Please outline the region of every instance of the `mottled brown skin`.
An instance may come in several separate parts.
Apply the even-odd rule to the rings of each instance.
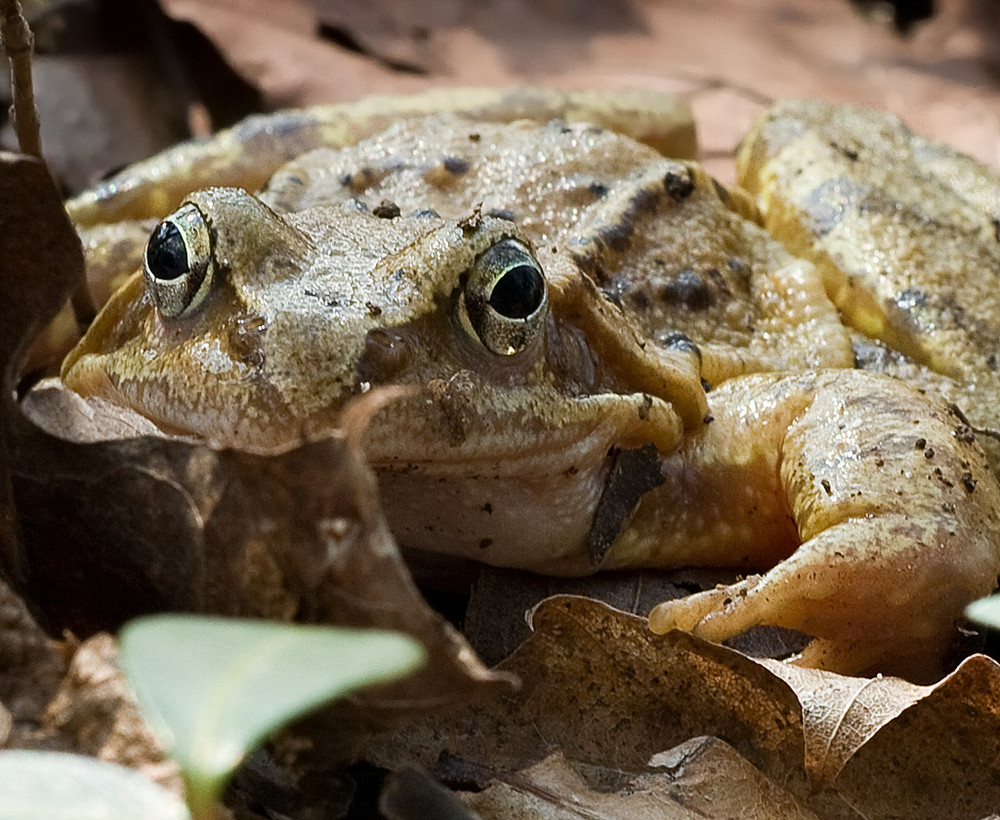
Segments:
[[[394,530],[403,545],[556,574],[582,574],[600,567],[712,565],[764,572],[738,584],[662,605],[650,615],[653,629],[684,628],[718,641],[760,622],[792,627],[816,636],[800,662],[847,671],[884,670],[924,677],[936,671],[965,603],[992,590],[1000,565],[1000,488],[960,411],[891,377],[852,369],[859,346],[894,342],[833,304],[835,276],[787,250],[763,230],[756,204],[743,191],[722,189],[694,163],[669,159],[624,135],[584,124],[490,123],[452,111],[391,125],[355,146],[317,149],[283,166],[256,198],[232,188],[210,188],[188,196],[208,225],[216,274],[202,304],[174,319],[155,307],[139,273],[114,296],[64,366],[63,379],[74,391],[123,403],[169,431],[259,452],[283,449],[330,429],[348,398],[382,384],[416,384],[418,393],[389,405],[375,417],[365,440]],[[475,316],[477,278],[492,248],[513,239],[529,250],[545,278],[546,300],[514,332],[517,343],[495,353]],[[630,516],[607,518],[608,497],[631,498],[611,469],[619,453],[650,447],[660,464]],[[914,364],[961,394],[963,370],[940,368],[932,355]],[[611,531],[610,548],[594,548],[598,520]]]

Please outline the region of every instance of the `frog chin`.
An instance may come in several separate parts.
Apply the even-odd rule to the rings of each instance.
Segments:
[[[432,468],[404,470],[378,469],[378,480],[384,508],[394,534],[403,547],[471,559],[498,566],[523,568],[552,574],[581,575],[597,569],[589,563],[587,544],[592,521],[608,475],[608,459],[584,469],[501,475],[477,474],[434,474]]]
[[[434,459],[434,448],[426,448],[422,458],[408,461],[372,459],[378,478],[383,506],[393,531],[402,547],[471,559],[497,566],[513,567],[558,575],[584,575],[596,570],[643,492],[662,482],[660,449],[648,437],[640,438],[627,422],[633,414],[610,415],[586,429],[573,425],[518,451],[484,452],[485,448],[465,448],[464,453]],[[643,453],[644,482],[636,482],[634,468],[623,484],[621,477],[622,454]],[[672,450],[675,444],[672,431],[663,435]]]

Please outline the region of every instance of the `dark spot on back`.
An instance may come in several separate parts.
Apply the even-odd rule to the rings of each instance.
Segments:
[[[683,173],[669,172],[664,176],[663,181],[664,188],[668,194],[676,201],[680,201],[687,198],[693,191],[695,186],[690,171],[688,169]]]
[[[749,277],[750,273],[750,267],[742,260],[736,257],[732,257],[727,260],[727,266],[733,272],[745,277]]]
[[[589,184],[588,188],[589,192],[597,198],[603,198],[608,194],[609,190],[608,185],[595,181]]]
[[[651,293],[651,285],[644,281],[639,283],[629,282],[629,288],[621,294],[626,298],[629,304],[641,312],[645,312],[651,308],[653,304],[653,299]]]
[[[715,291],[710,284],[706,282],[704,278],[693,270],[688,269],[682,271],[674,278],[659,289],[659,295],[666,302],[682,306],[692,310],[703,310],[713,305],[716,299]]]
[[[923,290],[913,287],[904,290],[895,296],[895,302],[902,310],[909,310],[926,307],[928,303],[928,295]]]
[[[604,226],[598,230],[597,235],[598,242],[608,248],[616,252],[623,252],[629,245],[634,231],[634,227],[631,221],[616,224]]]
[[[339,181],[343,187],[347,188],[354,193],[361,193],[373,186],[377,184],[389,174],[389,169],[379,170],[367,166],[352,173],[346,173],[340,176]]]
[[[868,192],[865,187],[849,179],[838,178],[826,180],[810,193],[805,203],[805,209],[812,219],[813,226],[819,236],[825,236],[837,226],[845,214],[859,208],[862,201]]]
[[[731,292],[725,278],[718,269],[713,267],[708,270],[705,275],[715,293],[716,294],[721,293],[729,296]]]
[[[440,214],[436,210],[429,208],[414,210],[408,215],[412,218],[439,218]]]
[[[303,290],[303,294],[308,297],[316,299],[320,301],[326,306],[331,308],[335,308],[340,306],[342,302],[342,296],[321,293],[307,288]]]
[[[457,175],[466,173],[470,167],[469,162],[461,158],[448,156],[444,158],[442,162],[443,167],[450,173]]]
[[[399,206],[395,203],[384,198],[379,204],[372,209],[372,213],[379,218],[390,219],[399,217],[401,212]]]
[[[962,443],[971,444],[975,441],[975,435],[971,427],[966,424],[960,424],[955,428],[954,433],[955,438]]]
[[[856,149],[843,146],[834,141],[829,143],[830,147],[852,162],[858,160],[859,153]]]
[[[512,222],[516,222],[516,217],[513,211],[508,208],[494,208],[487,212],[487,216],[488,216]]]

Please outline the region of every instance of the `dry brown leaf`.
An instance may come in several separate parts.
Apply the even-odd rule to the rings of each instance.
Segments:
[[[645,617],[656,604],[720,585],[734,583],[739,577],[736,572],[711,568],[687,568],[675,571],[647,570],[619,571],[575,578],[553,578],[516,570],[484,567],[477,572],[465,616],[463,630],[476,652],[488,664],[498,664],[532,634],[524,615],[543,599],[556,595],[578,595],[604,602],[621,611]],[[792,630],[764,626],[751,629],[725,644],[753,657],[786,657],[801,650],[810,639]]]
[[[413,758],[430,767],[438,759],[450,761],[439,770],[446,780],[472,779],[482,784],[491,776],[506,784],[511,773],[532,767],[557,750],[578,770],[582,764],[635,773],[644,771],[659,749],[705,735],[725,739],[770,782],[781,785],[824,818],[982,818],[1000,801],[1000,665],[976,655],[937,685],[921,687],[893,678],[857,679],[771,662],[754,662],[735,652],[677,632],[658,637],[648,633],[643,620],[588,599],[562,595],[540,603],[532,615],[533,636],[498,668],[517,673],[524,683],[520,692],[440,718],[410,724],[396,734],[375,739],[365,753],[374,762],[392,767]],[[694,791],[749,776],[725,762]],[[507,789],[503,801],[516,800]]]
[[[870,818],[932,820],[943,817],[977,819],[994,815],[1000,805],[1000,665],[983,655],[967,658],[953,673],[935,685],[912,694],[913,702],[865,743],[844,766],[836,782],[836,790],[862,816]]]
[[[131,688],[116,664],[117,652],[112,635],[101,633],[90,638],[76,649],[67,674],[54,698],[43,715],[43,737],[58,735],[69,750],[140,770],[152,779],[182,796],[183,792],[178,764],[166,758],[163,748],[139,713]]]
[[[485,820],[528,817],[574,820],[584,817],[596,820],[726,820],[737,816],[744,820],[814,820],[818,817],[789,792],[770,781],[726,743],[713,738],[695,738],[655,757],[650,765],[653,771],[631,772],[574,764],[558,752],[528,769],[505,778],[481,792],[465,796],[466,801]]]
[[[630,771],[642,770],[653,755],[696,736],[710,735],[724,738],[770,778],[800,795],[807,793],[800,708],[790,688],[759,665],[736,652],[677,632],[658,637],[648,631],[645,620],[585,598],[563,595],[543,601],[532,613],[533,636],[497,669],[519,675],[523,686],[518,692],[435,719],[412,723],[398,733],[376,739],[365,753],[374,762],[392,768],[413,759],[430,768],[443,752],[508,773],[530,767],[557,749],[575,761]]]
[[[303,0],[273,0],[263,3],[251,0],[163,0],[162,7],[172,18],[197,25],[247,80],[259,87],[272,107],[306,105],[318,102],[354,99],[369,93],[416,90],[427,85],[418,78],[399,74],[393,70],[318,37],[319,22],[314,10]]]
[[[9,432],[10,420],[19,414],[13,398],[17,374],[31,337],[37,334],[57,312],[82,275],[83,265],[79,243],[63,212],[60,198],[44,166],[39,162],[25,156],[0,152],[0,291],[6,295],[0,302],[0,374],[3,384],[3,394],[0,398],[0,571],[7,579],[22,580],[26,566],[15,528],[16,516],[10,482]],[[4,626],[15,631],[17,645],[26,652],[29,645],[39,650],[43,642],[41,635],[15,595],[4,587],[5,608],[10,617]]]
[[[771,661],[760,661],[763,665],[791,685],[803,707],[803,727],[805,738],[806,763],[815,790],[820,791],[831,787],[845,764],[874,734],[906,708],[933,688],[918,686],[896,677],[857,678]]]
[[[475,3],[447,0],[417,6],[392,0],[361,4],[334,3],[327,0],[288,0],[267,4],[221,0],[162,0],[167,13],[199,26],[274,106],[351,99],[376,91],[406,91],[436,85],[496,85],[527,82],[574,88],[616,88],[635,86],[689,94],[697,114],[704,152],[714,173],[732,179],[729,156],[749,124],[772,99],[785,96],[815,96],[885,108],[903,116],[913,127],[988,162],[1000,163],[1000,117],[1000,85],[997,80],[996,10],[977,0],[947,0],[941,13],[904,41],[888,27],[864,19],[847,1],[818,4],[809,0],[771,0],[753,5],[737,0],[659,2],[628,0],[597,4],[568,0],[541,5],[522,0]]]
[[[768,661],[760,662],[793,687],[802,704],[807,766],[816,791],[830,790],[865,818],[979,818],[988,814],[1000,801],[1000,665],[982,655],[967,658],[955,672],[932,686],[918,686],[896,678],[860,679]]]
[[[214,451],[200,445],[156,436],[85,444],[57,439],[26,423],[17,426],[13,444],[15,488],[32,565],[32,596],[57,624],[68,624],[83,634],[145,611],[180,610],[400,629],[423,641],[432,659],[426,671],[371,698],[347,717],[341,708],[338,741],[352,740],[346,722],[358,728],[408,710],[432,708],[506,682],[504,676],[491,674],[478,662],[460,635],[426,605],[411,580],[378,506],[374,478],[351,443],[337,435],[273,457]],[[73,406],[70,400],[46,405],[60,413]]]

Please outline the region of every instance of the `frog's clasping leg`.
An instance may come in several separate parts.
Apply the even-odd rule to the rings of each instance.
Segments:
[[[657,633],[680,627],[709,640],[722,641],[760,623],[793,628],[817,637],[798,661],[850,674],[877,670],[921,678],[935,675],[966,603],[991,591],[1000,570],[1000,491],[969,428],[942,404],[931,403],[899,381],[856,371],[795,376],[742,378],[719,390],[731,393],[718,403],[734,409],[720,411],[699,440],[666,461],[667,492],[675,492],[696,459],[726,448],[735,432],[775,446],[774,502],[794,518],[800,545],[768,571],[735,584],[659,605],[650,614],[650,627]],[[768,552],[768,531],[753,531],[751,511],[765,516],[766,490],[753,496],[762,506],[745,512],[745,521],[720,536],[744,541],[729,548]],[[719,494],[708,478],[708,497]],[[749,496],[730,488],[740,502]]]

